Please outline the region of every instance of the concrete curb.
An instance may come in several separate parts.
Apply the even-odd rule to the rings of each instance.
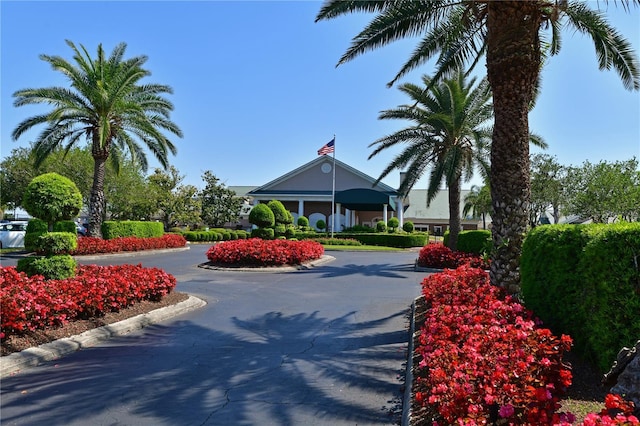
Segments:
[[[404,393],[401,426],[410,426],[411,422],[411,418],[413,374],[413,361],[415,326],[415,320],[416,298],[412,303],[411,308],[409,337],[407,362],[405,374],[405,388]]]
[[[133,331],[141,329],[149,325],[155,324],[176,316],[196,309],[206,305],[205,301],[190,295],[188,299],[175,305],[161,308],[112,324],[89,330],[76,336],[61,339],[0,358],[0,378],[12,375],[25,368],[37,366],[44,362],[54,360],[81,349],[93,346],[112,337],[125,335]]]
[[[321,265],[334,261],[335,257],[328,255],[324,255],[319,259],[315,260],[298,265],[292,265],[268,267],[224,267],[212,265],[210,262],[203,263],[198,265],[199,268],[221,271],[234,272],[250,272],[273,273],[292,272],[302,270],[308,270]]]

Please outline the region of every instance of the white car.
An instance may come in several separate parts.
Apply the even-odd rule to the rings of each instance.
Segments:
[[[0,223],[0,248],[20,248],[24,247],[24,237],[26,233],[27,222],[9,222],[7,223]]]

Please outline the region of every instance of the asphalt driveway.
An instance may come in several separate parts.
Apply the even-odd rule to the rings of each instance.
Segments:
[[[417,252],[329,252],[335,261],[307,270],[284,273],[234,272],[206,270],[195,265],[206,261],[205,253],[209,246],[195,245],[188,251],[99,258],[82,262],[100,264],[130,263],[161,267],[176,276],[179,290],[206,300],[207,306],[163,322],[2,379],[1,385],[0,420],[3,425],[397,425],[400,421],[408,340],[408,317],[411,303],[420,292],[419,284],[426,273],[412,270]],[[9,265],[13,260],[4,258],[2,264]]]

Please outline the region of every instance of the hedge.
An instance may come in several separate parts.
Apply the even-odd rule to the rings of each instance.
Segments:
[[[492,250],[492,240],[491,231],[487,230],[468,230],[466,231],[460,231],[458,235],[458,240],[456,250],[468,253],[476,254],[480,255],[488,253]],[[449,229],[444,234],[443,241],[444,245],[448,246],[449,234]]]
[[[535,228],[529,233],[524,241],[521,260],[522,293],[527,307],[532,310],[554,331],[569,334],[574,338],[576,352],[586,359],[593,361],[602,372],[608,371],[618,352],[623,346],[632,346],[640,335],[640,272],[638,265],[640,257],[640,223],[627,224],[595,225],[546,225]]]
[[[421,247],[427,243],[428,233],[395,234],[379,233],[343,233],[334,234],[334,238],[349,238],[357,240],[366,245],[373,245],[402,248]]]
[[[111,239],[121,237],[132,237],[144,238],[161,237],[164,233],[164,225],[160,222],[132,221],[106,221],[102,223],[101,231],[104,239]]]

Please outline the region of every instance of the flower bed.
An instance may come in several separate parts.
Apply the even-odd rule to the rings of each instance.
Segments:
[[[415,351],[420,362],[415,370],[413,411],[420,414],[421,421],[438,425],[450,424],[469,425],[494,424],[522,425],[526,424],[569,425],[576,419],[569,413],[558,413],[560,398],[571,383],[571,371],[562,361],[562,354],[570,349],[571,339],[567,336],[555,337],[549,330],[538,327],[529,311],[503,294],[502,290],[490,285],[485,271],[465,265],[455,270],[448,270],[425,278],[422,283],[424,297],[428,308],[424,316],[415,323],[421,329]],[[630,404],[611,394],[607,399],[607,408],[599,414],[589,414],[583,425],[638,424],[636,419],[631,415]]]
[[[186,240],[182,235],[174,234],[166,234],[161,237],[149,238],[125,237],[106,240],[100,238],[86,237],[78,238],[78,248],[71,253],[73,255],[86,255],[104,253],[115,253],[125,251],[135,251],[184,247],[186,244]]]
[[[431,243],[424,246],[419,253],[418,262],[418,266],[441,269],[448,268],[456,268],[465,264],[484,269],[488,269],[489,266],[488,261],[477,255],[469,253],[454,251],[440,243]]]
[[[0,337],[6,336],[62,324],[75,319],[84,319],[120,309],[142,300],[158,300],[173,290],[176,285],[176,279],[171,275],[158,268],[144,268],[140,265],[100,266],[79,266],[75,277],[63,280],[46,280],[40,275],[28,277],[23,273],[17,272],[14,267],[0,268],[0,326],[2,330]]]
[[[207,252],[207,258],[214,264],[233,266],[266,266],[297,265],[312,260],[318,259],[325,253],[322,245],[314,241],[266,240],[252,238],[245,240],[238,240],[222,242],[211,247]]]

